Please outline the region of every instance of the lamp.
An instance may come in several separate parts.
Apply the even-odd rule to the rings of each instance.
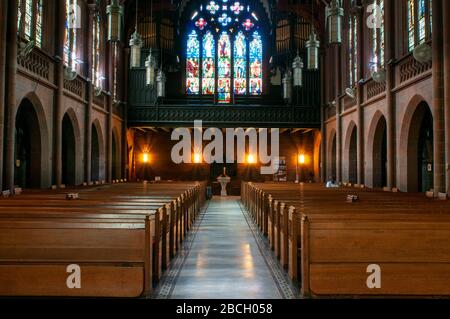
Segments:
[[[319,67],[318,50],[319,52],[320,43],[317,38],[316,34],[313,30],[310,35],[309,39],[306,43],[307,53],[307,66],[309,70],[317,70]]]
[[[150,159],[150,156],[148,152],[144,152],[142,155],[142,162],[145,164],[149,163]]]
[[[292,96],[292,75],[290,70],[288,69],[285,73],[285,74],[282,81],[283,87],[283,96],[284,100],[289,101],[291,100]]]
[[[152,53],[152,49],[150,49],[150,52],[148,57],[145,63],[146,71],[146,82],[147,86],[153,87],[155,83],[156,62],[156,60]]]
[[[163,70],[161,69],[159,69],[157,75],[156,79],[157,91],[157,97],[164,98],[165,96],[165,90],[166,76]]]
[[[329,42],[331,44],[340,44],[342,41],[342,20],[344,15],[344,11],[340,4],[340,0],[332,0],[330,6],[326,8],[326,12],[328,32]]]
[[[306,156],[303,154],[299,154],[298,157],[298,162],[299,164],[304,165],[306,162]]]
[[[131,50],[130,65],[131,68],[137,68],[141,66],[141,49],[143,45],[143,42],[139,33],[138,32],[138,0],[136,0],[136,22],[135,31],[132,35],[129,43],[130,45]]]
[[[193,157],[194,163],[196,164],[200,164],[202,161],[202,157],[201,153],[195,153]]]
[[[106,12],[108,17],[108,41],[119,42],[121,38],[122,28],[122,23],[124,12],[123,6],[119,4],[118,0],[111,0],[111,4],[107,6]]]
[[[255,164],[256,162],[255,158],[253,154],[248,154],[247,159],[247,163],[250,164]]]
[[[303,84],[303,69],[304,65],[302,60],[300,57],[298,52],[297,51],[297,56],[294,58],[292,66],[293,72],[293,83],[294,87],[301,87]]]

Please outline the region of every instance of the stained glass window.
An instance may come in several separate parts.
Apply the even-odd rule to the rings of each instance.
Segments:
[[[215,93],[215,54],[216,50],[215,40],[213,35],[209,30],[203,38],[203,51],[202,74],[202,90],[203,94],[209,95]]]
[[[92,73],[93,81],[92,81],[95,86],[99,87],[101,86],[100,63],[100,27],[101,26],[100,21],[100,16],[96,15],[94,18],[93,24],[93,28],[92,33],[93,31],[92,53]]]
[[[262,59],[263,55],[262,48],[262,41],[261,37],[256,30],[253,34],[253,39],[250,44],[250,85],[249,90],[251,95],[260,95],[262,92]]]
[[[236,37],[234,45],[234,93],[237,95],[245,95],[247,92],[247,42],[243,32],[239,32]]]
[[[42,47],[42,33],[43,11],[43,0],[18,0],[18,31],[19,35],[23,36],[27,40],[34,40],[37,47]]]
[[[69,18],[73,18],[78,16],[78,11],[77,0],[66,0],[66,30],[65,34],[64,57],[64,61],[66,65],[72,68],[72,70],[76,70],[76,67],[78,63],[77,56],[77,29],[73,27],[76,25],[69,25]]]
[[[377,27],[372,29],[372,70],[376,72],[379,68],[383,68],[385,63],[385,37],[384,14],[384,0],[373,0],[373,4],[376,11],[381,10],[381,12],[377,12],[377,17],[380,13],[381,20],[381,24]]]
[[[408,24],[407,28],[408,32],[408,48],[410,52],[418,45],[424,43],[430,39],[431,39],[432,15],[432,0],[407,0],[407,20]]]
[[[358,25],[357,16],[349,16],[348,37],[348,49],[349,63],[348,67],[349,73],[349,87],[353,87],[357,81],[358,73],[358,63],[357,59],[358,53],[358,31],[357,33]]]
[[[217,0],[213,1],[205,1],[190,17],[191,21],[188,26],[186,53],[186,93],[193,95],[215,95],[215,101],[221,104],[231,103],[234,96],[255,95],[261,95],[263,90],[263,41],[261,36],[258,17],[246,0],[239,1],[229,0]]]
[[[199,94],[200,90],[199,91],[200,84],[199,86],[200,56],[200,44],[198,38],[197,31],[193,31],[189,36],[187,46],[187,52],[186,75],[186,90],[188,94]]]
[[[231,103],[231,46],[230,38],[227,32],[222,32],[219,38],[218,45],[218,103]]]

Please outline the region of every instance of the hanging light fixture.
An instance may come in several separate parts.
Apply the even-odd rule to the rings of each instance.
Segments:
[[[282,81],[283,87],[283,99],[287,101],[291,101],[292,95],[292,75],[290,70],[288,68],[287,71],[286,71]]]
[[[294,87],[301,87],[303,84],[303,70],[304,64],[302,60],[299,55],[298,50],[297,52],[297,56],[294,58],[292,66],[293,74],[293,83]]]
[[[329,44],[340,44],[342,41],[342,21],[344,14],[344,10],[341,6],[340,0],[332,0],[330,6],[326,8],[326,13],[328,30]]]
[[[146,82],[147,86],[153,87],[155,85],[156,65],[156,60],[152,52],[152,49],[150,49],[150,52],[148,57],[145,63],[146,71]]]
[[[111,0],[111,4],[107,6],[106,12],[108,17],[108,41],[116,42],[120,42],[121,39],[123,18],[124,12],[123,6],[119,4],[118,0]]]
[[[157,74],[156,80],[157,86],[157,97],[160,98],[164,98],[165,96],[165,90],[166,76],[163,70],[161,69],[160,69]]]
[[[319,67],[318,50],[319,52],[320,43],[318,40],[317,35],[314,30],[314,3],[312,0],[312,11],[311,9],[312,15],[312,23],[311,28],[312,30],[309,39],[306,43],[307,53],[307,68],[310,70],[317,70]]]
[[[141,66],[141,49],[143,45],[143,42],[139,33],[138,32],[138,0],[136,0],[136,22],[135,31],[132,35],[129,43],[130,45],[131,50],[130,65],[131,68],[137,68]]]

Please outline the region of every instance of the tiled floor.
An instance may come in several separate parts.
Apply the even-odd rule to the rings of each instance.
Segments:
[[[156,291],[156,298],[194,299],[203,298],[275,299],[280,298],[293,298],[295,295],[282,272],[271,258],[270,253],[251,222],[241,208],[239,198],[233,197],[222,198],[215,197],[200,218],[196,227],[189,237],[177,259],[172,263],[171,268],[163,279],[161,284]]]

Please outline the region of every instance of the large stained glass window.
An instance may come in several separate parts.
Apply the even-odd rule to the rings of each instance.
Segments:
[[[426,42],[431,39],[432,19],[432,0],[407,0],[407,16],[408,44],[408,48],[411,52],[417,45],[422,44]]]
[[[263,55],[262,48],[262,42],[261,37],[258,32],[255,31],[253,34],[253,39],[250,45],[250,86],[249,90],[251,95],[260,95],[262,91],[262,59]]]
[[[200,52],[200,44],[198,38],[197,32],[193,30],[189,37],[187,45],[187,51],[186,74],[187,81],[186,86],[186,90],[188,94],[199,94],[199,90],[200,84],[199,86]]]
[[[213,35],[209,30],[203,38],[203,51],[202,74],[202,90],[203,94],[207,94],[207,95],[215,93],[215,54],[216,50],[215,40]]]
[[[239,95],[245,95],[247,92],[247,42],[243,32],[239,32],[236,37],[234,48],[234,94]]]
[[[377,16],[380,15],[381,19],[381,24],[377,27],[372,29],[372,70],[377,71],[381,68],[383,68],[385,63],[385,37],[384,14],[384,0],[373,0],[373,5],[376,11],[380,10],[382,12],[377,12]]]
[[[253,11],[249,1],[212,0],[202,2],[197,11],[192,12],[191,20],[187,28],[186,47],[186,93],[192,95],[214,95],[217,103],[224,104],[232,103],[235,96],[258,95],[263,94],[263,41],[257,13]]]
[[[358,75],[358,31],[357,33],[358,27],[358,21],[356,15],[349,16],[348,35],[348,74],[349,86],[352,87],[356,84]]]
[[[218,103],[227,103],[231,102],[231,45],[230,37],[227,32],[223,32],[220,36],[218,44]]]

